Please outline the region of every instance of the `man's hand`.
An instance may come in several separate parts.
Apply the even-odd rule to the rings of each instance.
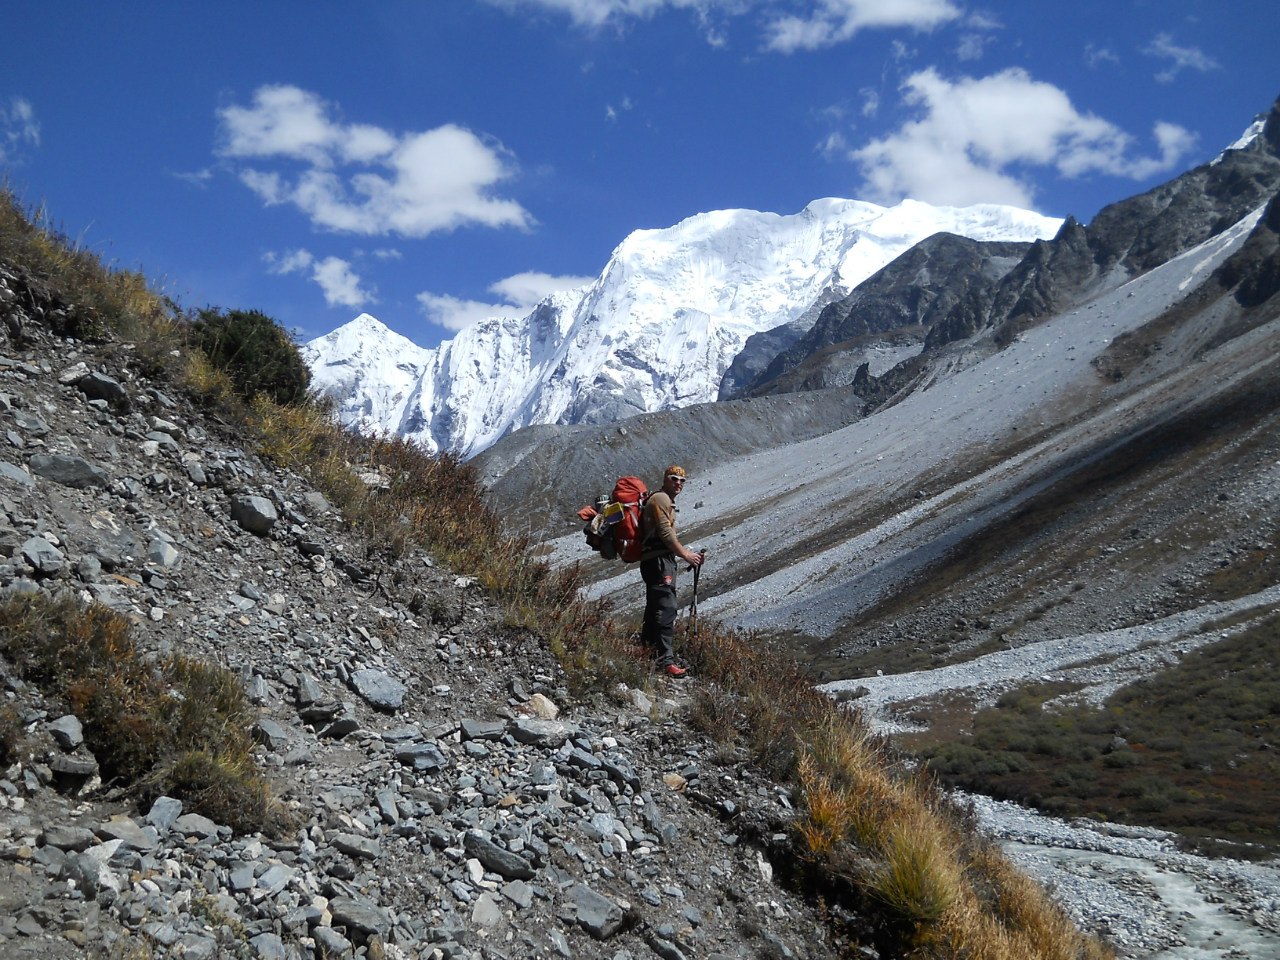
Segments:
[[[695,568],[701,566],[705,559],[705,550],[698,553],[693,552],[686,549],[682,555],[682,559],[691,566]]]

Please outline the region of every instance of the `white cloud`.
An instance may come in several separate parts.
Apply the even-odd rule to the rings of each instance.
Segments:
[[[633,108],[633,102],[629,96],[625,96],[616,107],[612,104],[606,104],[606,119],[611,122],[615,122],[618,120],[619,112],[630,112]]]
[[[880,28],[909,28],[919,30],[929,30],[961,17],[962,10],[949,0],[818,0],[812,11],[803,16],[780,16],[770,21],[766,27],[766,47],[785,53],[831,46],[847,40],[862,30]]]
[[[575,26],[587,29],[596,29],[612,24],[620,24],[626,21],[651,17],[667,9],[686,9],[696,13],[705,31],[708,42],[715,46],[723,42],[723,36],[710,25],[707,18],[713,10],[722,9],[732,12],[740,12],[750,7],[755,0],[487,0],[491,5],[510,10],[525,8],[538,8],[567,16]]]
[[[830,160],[846,158],[850,152],[850,146],[844,134],[836,131],[827,135],[817,146],[817,151],[820,155]]]
[[[1087,65],[1091,68],[1096,68],[1105,63],[1119,64],[1120,60],[1117,54],[1109,48],[1097,46],[1090,42],[1085,49],[1084,58]]]
[[[847,40],[862,30],[880,28],[905,28],[927,30],[962,17],[963,12],[954,0],[485,0],[492,5],[512,11],[527,9],[547,11],[567,17],[574,26],[593,31],[609,26],[622,27],[630,21],[651,18],[666,10],[688,10],[694,15],[705,41],[715,48],[728,45],[726,30],[712,19],[743,15],[757,9],[764,9],[765,47],[785,53],[830,46]],[[971,18],[973,29],[984,29],[987,19],[977,14]]]
[[[956,49],[957,59],[961,61],[975,61],[983,58],[986,46],[993,38],[977,33],[968,33],[960,36]]]
[[[452,123],[424,132],[394,133],[366,124],[346,124],[334,118],[335,108],[311,92],[292,86],[263,86],[255,92],[251,107],[231,106],[218,111],[221,155],[235,161],[280,163],[282,170],[246,164],[238,170],[239,179],[269,205],[291,204],[305,212],[316,227],[370,236],[397,235],[414,238],[467,225],[528,228],[533,219],[518,202],[492,195],[496,186],[514,175],[514,165],[504,147]],[[290,173],[288,165],[303,164],[302,172]]]
[[[317,260],[309,250],[299,249],[278,254],[271,251],[264,256],[270,273],[281,275],[305,273],[320,287],[328,306],[342,306],[358,309],[376,302],[373,293],[363,288],[361,279],[348,261],[332,256]]]
[[[320,286],[328,306],[343,306],[358,309],[375,302],[372,293],[362,288],[361,279],[354,271],[348,262],[339,258],[331,256],[315,264],[312,271],[312,279]]]
[[[213,179],[215,174],[212,168],[205,168],[197,171],[179,172],[175,172],[171,174],[174,178],[200,188],[205,188]]]
[[[527,315],[535,305],[550,294],[576,288],[592,282],[594,278],[578,276],[555,276],[540,272],[525,272],[494,282],[487,290],[502,298],[503,302],[495,303],[461,299],[456,297],[425,292],[418,294],[417,299],[427,318],[432,322],[448,330],[459,331],[481,320],[496,317],[518,318]]]
[[[448,295],[439,295],[423,292],[416,296],[425,316],[431,322],[450,331],[459,331],[481,320],[496,317],[516,317],[520,314],[514,307],[471,300],[465,300]]]
[[[278,275],[285,275],[306,270],[314,263],[314,256],[304,248],[279,254],[272,252],[265,253],[264,260],[268,263],[269,272]]]
[[[987,77],[947,81],[932,68],[909,76],[903,85],[903,100],[920,114],[893,133],[851,152],[848,156],[862,168],[869,197],[892,203],[905,196],[940,204],[963,205],[980,202],[996,202],[1031,207],[1035,192],[1025,172],[1028,167],[1050,167],[1066,178],[1096,173],[1139,179],[1173,168],[1194,144],[1193,134],[1174,124],[1157,123],[1153,131],[1160,154],[1155,157],[1134,156],[1135,138],[1107,120],[1077,110],[1065,92],[1047,83],[1035,81],[1022,69],[1009,69]]]
[[[530,308],[551,294],[584,286],[592,282],[596,278],[583,276],[554,276],[543,272],[527,271],[496,282],[489,287],[490,292],[497,294],[509,302],[524,308]]]
[[[7,105],[0,102],[0,163],[16,163],[22,159],[26,147],[40,147],[40,126],[36,119],[34,109],[31,103],[23,97],[13,95]]]
[[[1184,68],[1205,72],[1222,68],[1220,64],[1197,48],[1177,46],[1169,33],[1161,33],[1156,36],[1148,47],[1144,48],[1143,53],[1168,61],[1169,65],[1154,76],[1159,83],[1171,83]]]

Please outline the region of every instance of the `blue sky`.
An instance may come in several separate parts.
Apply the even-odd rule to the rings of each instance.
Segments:
[[[0,173],[29,205],[43,205],[64,232],[118,266],[141,270],[185,306],[261,309],[309,340],[367,311],[426,347],[481,315],[523,315],[542,295],[597,275],[615,246],[633,229],[668,226],[701,211],[740,207],[788,214],[823,196],[891,203],[907,196],[940,204],[1003,202],[1087,221],[1101,208],[1215,156],[1280,94],[1280,5],[1273,0],[1093,0],[972,3],[955,0],[473,0],[164,3],[9,0],[0,77]]]

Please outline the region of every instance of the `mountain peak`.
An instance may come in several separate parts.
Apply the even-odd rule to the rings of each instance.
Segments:
[[[474,324],[430,352],[414,346],[366,314],[308,345],[307,362],[355,420],[368,424],[375,408],[386,418],[376,429],[401,433],[431,449],[446,449],[468,456],[486,448],[509,431],[533,424],[607,423],[634,415],[715,400],[728,367],[751,335],[787,324],[812,325],[814,303],[835,293],[848,291],[924,238],[943,231],[978,240],[1029,240],[1052,237],[1061,221],[1028,211],[994,205],[947,209],[909,200],[890,208],[859,200],[823,198],[788,216],[739,208],[698,213],[668,228],[635,230],[623,240],[596,281],[568,294],[548,299],[523,319]],[[370,402],[366,392],[392,375],[396,386]],[[416,368],[423,378],[411,386],[403,377]]]

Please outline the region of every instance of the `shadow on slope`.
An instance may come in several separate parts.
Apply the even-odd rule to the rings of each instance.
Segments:
[[[537,539],[562,535],[580,525],[573,512],[611,490],[617,476],[638,475],[652,485],[669,463],[681,463],[693,477],[712,465],[740,455],[776,448],[837,430],[862,418],[864,402],[847,387],[814,393],[696,405],[679,410],[643,414],[614,424],[532,427],[512,433],[469,462],[509,520],[517,510],[516,526],[527,523],[529,533]]]

